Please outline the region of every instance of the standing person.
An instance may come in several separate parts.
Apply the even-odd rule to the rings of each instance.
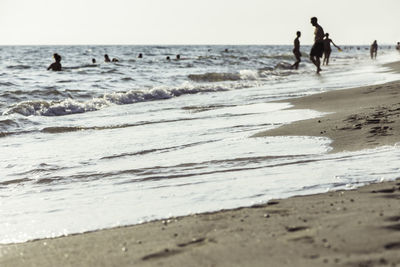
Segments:
[[[324,49],[324,42],[323,44],[324,33],[323,29],[318,23],[318,21],[316,17],[312,17],[311,20],[311,24],[315,27],[314,36],[315,34],[314,43],[310,52],[310,59],[317,68],[317,72],[318,74],[321,70],[320,65],[320,58],[322,57]]]
[[[374,58],[376,59],[378,47],[377,41],[375,40],[372,44],[370,48],[370,51],[371,59],[375,59]]]
[[[298,69],[299,64],[301,61],[300,43],[299,39],[301,36],[301,32],[299,31],[296,32],[297,37],[294,40],[294,45],[293,52],[296,59],[296,62],[290,67],[293,68]]]
[[[325,35],[325,39],[323,40],[324,44],[324,54],[323,65],[328,65],[329,63],[329,58],[332,50],[330,44],[332,43],[340,52],[341,48],[336,45],[329,37],[329,33],[326,33]]]
[[[47,70],[60,71],[62,70],[62,67],[60,61],[61,63],[61,56],[59,54],[55,53],[54,55],[53,53],[53,56],[55,60],[55,62],[50,65],[47,69]]]

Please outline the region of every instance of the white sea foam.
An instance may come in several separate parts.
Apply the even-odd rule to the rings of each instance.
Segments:
[[[241,89],[253,86],[256,84],[242,82],[244,83],[218,84],[193,84],[189,82],[186,82],[180,86],[171,88],[165,86],[161,86],[148,90],[130,90],[126,92],[115,92],[103,94],[103,97],[97,98],[82,102],[74,99],[69,98],[61,101],[49,101],[41,100],[25,101],[15,104],[3,113],[3,117],[15,113],[27,116],[58,116],[95,111],[111,105],[122,105],[143,102],[169,99],[174,97],[178,97],[182,95],[224,91],[236,89]]]

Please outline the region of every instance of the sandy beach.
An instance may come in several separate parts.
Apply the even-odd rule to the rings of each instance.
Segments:
[[[290,103],[294,105],[292,109],[310,109],[330,113],[321,118],[299,121],[279,127],[275,129],[256,134],[255,137],[272,136],[322,136],[327,137],[333,140],[331,153],[346,151],[353,151],[387,145],[392,145],[399,141],[400,127],[400,102],[398,98],[400,91],[400,83],[398,81],[379,85],[367,86],[358,88],[333,91],[318,94],[291,100]],[[385,64],[395,72],[400,72],[400,62]]]
[[[0,267],[35,266],[303,266],[400,266],[400,180],[367,185],[356,190],[328,192],[323,194],[294,197],[287,199],[270,200],[267,204],[239,209],[174,218],[137,225],[104,230],[52,239],[37,240],[20,244],[0,245]],[[323,93],[292,100],[293,109],[311,109],[330,113],[321,118],[301,121],[286,125],[271,131],[261,132],[255,137],[286,135],[326,136],[333,140],[331,153],[343,151],[352,151],[386,145],[393,145],[400,140],[400,81],[391,83]],[[395,63],[388,66],[396,70],[400,69],[400,63]]]

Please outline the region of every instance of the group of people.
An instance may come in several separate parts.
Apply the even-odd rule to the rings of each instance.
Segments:
[[[318,19],[315,17],[311,17],[311,24],[315,27],[314,36],[314,43],[311,49],[310,54],[310,59],[317,68],[317,73],[321,72],[321,57],[324,56],[322,64],[324,65],[328,65],[330,56],[332,50],[330,45],[333,44],[341,52],[341,48],[334,43],[329,37],[329,33],[325,33],[322,27],[318,23]],[[301,36],[301,32],[297,30],[297,36],[294,41],[294,47],[293,52],[296,59],[295,63],[291,67],[295,69],[298,69],[299,64],[301,61],[300,43],[299,39]],[[371,59],[376,59],[378,49],[378,45],[376,39],[370,47],[370,51]],[[400,50],[400,42],[398,42],[396,48],[396,49]]]
[[[47,69],[47,70],[60,71],[62,70],[61,61],[62,57],[58,54],[57,53],[53,54],[54,61],[55,59],[55,62],[50,65]],[[108,63],[113,62],[118,62],[120,61],[116,58],[110,59],[110,58],[107,53],[104,56],[104,62]],[[138,57],[139,59],[143,58],[143,54],[139,52]],[[181,58],[180,54],[176,55],[176,60],[180,60]],[[94,58],[92,58],[92,64],[96,64],[96,59]],[[167,55],[166,60],[171,60],[170,56],[168,56]]]
[[[325,33],[322,27],[318,23],[318,19],[315,17],[311,17],[311,24],[315,27],[314,36],[314,43],[311,49],[310,54],[310,59],[317,68],[317,73],[320,73],[321,69],[321,57],[324,56],[322,64],[324,65],[328,65],[330,56],[332,50],[330,45],[333,44],[341,52],[341,48],[334,43],[332,39],[329,38],[329,33]],[[297,70],[301,61],[300,43],[301,31],[296,31],[296,37],[294,41],[294,47],[293,52],[296,59],[295,63],[291,67]],[[48,68],[48,70],[61,71],[61,56],[56,53],[53,56],[55,60]],[[372,59],[376,59],[378,47],[376,39],[370,47],[370,54]],[[104,58],[104,62],[120,62],[116,57],[110,60],[109,56],[105,53]],[[396,48],[396,49],[400,50],[400,42],[398,42]],[[141,52],[138,56],[138,58],[143,58],[143,54]],[[175,59],[180,60],[180,55],[177,55]],[[96,60],[93,58],[91,63],[95,64]],[[170,60],[169,55],[165,59]],[[229,52],[226,48],[224,52]]]
[[[330,45],[333,44],[341,52],[341,48],[334,43],[329,37],[329,33],[325,33],[322,27],[318,24],[318,20],[315,16],[311,18],[311,23],[315,28],[314,35],[315,35],[314,39],[314,43],[311,49],[310,55],[310,59],[317,68],[317,74],[323,69],[320,68],[321,62],[320,60],[322,56],[324,56],[323,63],[324,65],[328,65],[330,56],[332,50]],[[297,36],[294,41],[294,47],[293,51],[296,61],[292,66],[292,68],[298,69],[299,64],[301,61],[300,43],[299,39],[301,36],[301,32],[297,31]]]

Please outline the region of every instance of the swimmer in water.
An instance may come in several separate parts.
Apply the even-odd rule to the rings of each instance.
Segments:
[[[60,64],[61,60],[61,56],[56,53],[54,54],[53,55],[53,56],[55,60],[55,62],[50,65],[47,69],[48,70],[57,71],[61,71],[62,69],[61,62]]]
[[[120,61],[116,58],[114,58],[113,57],[112,62],[118,62]]]
[[[108,54],[105,54],[104,57],[104,61],[107,62],[111,62],[110,58],[109,58]]]
[[[96,59],[94,58],[92,58],[92,64],[96,64]]]
[[[138,58],[143,58],[143,54],[141,53],[139,53]]]

